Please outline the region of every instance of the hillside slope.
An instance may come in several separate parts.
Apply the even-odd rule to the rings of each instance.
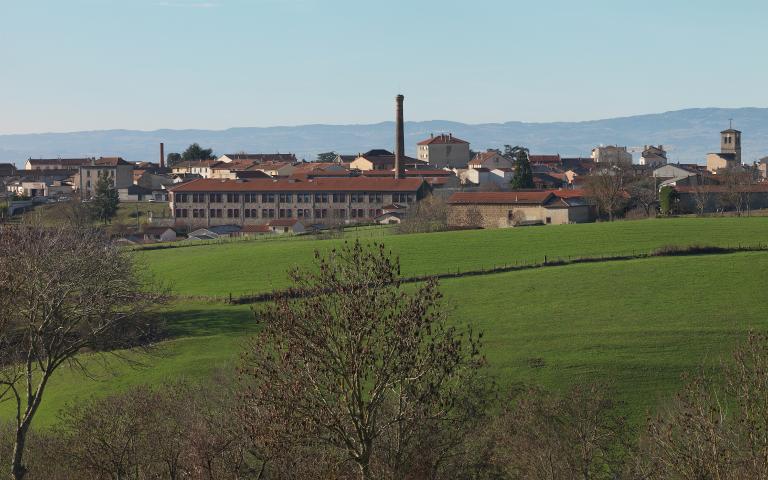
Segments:
[[[703,163],[706,153],[719,150],[719,132],[728,126],[729,119],[734,119],[734,126],[743,131],[744,160],[750,162],[768,154],[768,108],[743,108],[729,109],[704,108],[581,122],[526,123],[520,122],[469,124],[441,120],[406,123],[406,148],[415,155],[415,144],[433,132],[450,132],[470,142],[473,149],[499,148],[505,144],[520,144],[528,146],[536,153],[558,153],[571,156],[587,156],[595,145],[610,144],[637,146],[654,143],[669,146],[671,161]],[[120,155],[131,161],[156,160],[159,142],[166,142],[166,152],[181,151],[193,141],[213,148],[216,153],[249,152],[295,152],[299,158],[314,159],[317,153],[333,150],[344,154],[353,154],[373,148],[392,148],[394,127],[391,121],[366,125],[312,125],[260,128],[233,128],[219,131],[207,130],[168,130],[146,131],[119,130],[11,135],[0,135],[0,161],[11,161],[20,165],[29,157]]]

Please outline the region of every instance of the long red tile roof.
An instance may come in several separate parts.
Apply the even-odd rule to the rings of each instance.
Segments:
[[[196,179],[169,189],[175,193],[196,192],[256,192],[269,191],[273,192],[322,191],[349,191],[364,192],[371,191],[414,192],[418,190],[424,182],[421,178],[407,178],[403,179],[368,177],[345,177],[339,178],[320,177],[309,180],[297,179],[244,179],[240,180],[204,179]]]
[[[459,192],[455,193],[448,198],[448,203],[455,204],[540,204],[544,203],[552,197],[556,197],[560,199],[565,199],[580,198],[586,196],[583,190],[564,190],[523,190],[499,192]]]
[[[451,204],[542,204],[553,195],[551,191],[511,191],[507,192],[458,192],[451,195],[447,201]]]

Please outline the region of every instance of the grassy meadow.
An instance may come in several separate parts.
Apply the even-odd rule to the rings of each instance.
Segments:
[[[503,387],[524,381],[557,390],[575,382],[599,380],[611,383],[637,423],[645,412],[680,388],[680,373],[695,370],[701,363],[716,365],[750,329],[767,330],[768,308],[762,299],[768,266],[768,252],[733,254],[651,258],[625,261],[571,265],[443,280],[441,286],[450,322],[483,331],[490,372]],[[439,272],[517,261],[536,261],[538,256],[598,255],[647,250],[669,244],[757,244],[768,239],[768,218],[721,218],[660,220],[506,230],[469,231],[419,235],[386,236],[381,239],[401,256],[404,273]],[[163,313],[170,339],[158,345],[157,356],[140,358],[145,366],[133,367],[110,360],[106,369],[89,356],[84,357],[98,378],[94,381],[66,368],[55,376],[41,408],[38,425],[51,425],[62,407],[87,396],[101,395],[133,385],[181,378],[204,379],[219,367],[233,370],[239,355],[255,327],[249,306],[179,299]],[[256,241],[139,252],[141,258],[159,278],[174,283],[179,294],[206,295],[258,291],[285,284],[285,269],[294,264],[307,264],[315,248],[330,249],[342,240],[294,240]],[[0,418],[10,414],[10,404],[0,404]]]
[[[380,238],[401,260],[403,275],[430,274],[486,268],[505,264],[541,262],[546,254],[550,259],[559,257],[613,255],[647,251],[666,245],[704,244],[721,246],[768,243],[768,217],[730,218],[683,218],[488,230],[478,230],[406,235],[387,235]],[[344,240],[317,240],[296,238],[292,240],[255,241],[183,247],[139,252],[140,257],[157,277],[169,282],[178,295],[220,296],[259,293],[288,286],[285,272],[291,267],[310,263],[315,250],[326,251],[340,245]],[[353,230],[347,237],[355,238]]]

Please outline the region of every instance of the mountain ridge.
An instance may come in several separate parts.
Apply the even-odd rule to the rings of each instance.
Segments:
[[[416,143],[433,133],[448,132],[471,143],[472,149],[500,148],[505,144],[521,144],[529,147],[533,153],[558,153],[564,156],[588,156],[593,147],[602,144],[614,144],[638,147],[649,144],[662,144],[669,147],[670,161],[685,163],[704,163],[706,153],[719,150],[719,132],[728,127],[730,118],[735,120],[734,127],[743,131],[744,162],[752,162],[768,154],[768,108],[744,107],[740,108],[694,108],[611,118],[568,122],[530,122],[514,121],[471,124],[448,120],[406,121],[406,145],[409,154],[414,155]],[[157,160],[159,142],[165,142],[165,152],[181,151],[194,141],[211,148],[218,154],[242,151],[295,153],[297,157],[312,160],[318,153],[331,150],[346,154],[353,154],[375,148],[391,148],[394,140],[394,121],[366,124],[315,124],[262,127],[231,127],[221,130],[199,129],[164,129],[150,130],[113,129],[87,131],[10,134],[0,135],[0,161],[16,163],[20,167],[27,158],[56,157],[119,156],[131,161]]]

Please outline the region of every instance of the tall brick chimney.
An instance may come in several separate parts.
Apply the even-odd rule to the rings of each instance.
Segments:
[[[404,151],[405,150],[404,143],[404,131],[403,106],[404,96],[400,94],[396,98],[396,135],[395,158],[395,178],[405,178]]]
[[[164,144],[162,141],[160,144],[160,158],[159,165],[161,169],[163,169],[165,165],[164,145]]]

